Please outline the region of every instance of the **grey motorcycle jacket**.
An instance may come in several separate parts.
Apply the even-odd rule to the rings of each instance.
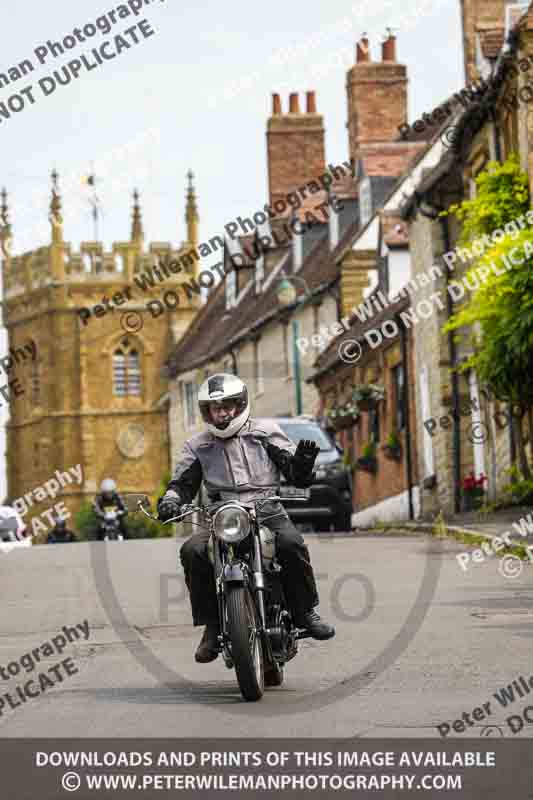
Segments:
[[[296,446],[274,421],[250,418],[236,435],[227,439],[220,439],[207,431],[196,435],[185,443],[168,488],[178,493],[181,503],[190,504],[198,491],[203,480],[210,500],[238,500],[242,502],[250,502],[278,493],[282,474],[290,485],[300,488],[308,487],[313,481],[313,466],[295,456]]]

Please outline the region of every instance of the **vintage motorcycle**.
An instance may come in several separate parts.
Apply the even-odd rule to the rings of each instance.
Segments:
[[[262,698],[265,687],[281,686],[284,678],[284,665],[297,655],[299,639],[309,636],[307,632],[296,628],[286,603],[280,578],[281,567],[276,560],[275,534],[258,519],[261,506],[270,501],[280,501],[280,496],[270,496],[247,506],[235,501],[218,502],[207,506],[184,506],[184,511],[177,517],[168,520],[163,524],[176,523],[197,512],[207,518],[207,525],[211,532],[208,547],[209,556],[214,568],[220,624],[219,647],[227,667],[235,669],[240,690],[245,700],[254,702]],[[152,519],[158,519],[146,510],[143,500],[138,502],[138,509]]]
[[[122,541],[124,538],[120,531],[119,516],[119,512],[112,510],[105,510],[103,516],[100,522],[100,535],[104,541],[115,540]]]

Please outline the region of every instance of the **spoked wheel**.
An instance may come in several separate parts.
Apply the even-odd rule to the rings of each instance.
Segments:
[[[262,645],[259,630],[259,621],[251,593],[247,587],[235,586],[229,590],[227,598],[227,609],[228,625],[233,659],[240,689],[245,701],[256,701],[262,698],[265,683],[264,666]]]

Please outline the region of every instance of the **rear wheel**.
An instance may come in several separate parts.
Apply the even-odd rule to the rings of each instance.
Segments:
[[[240,690],[245,700],[250,701],[256,701],[262,698],[265,683],[264,664],[261,638],[259,632],[259,620],[253,599],[249,589],[242,586],[236,586],[229,589],[227,597],[227,609],[228,625],[232,654]]]

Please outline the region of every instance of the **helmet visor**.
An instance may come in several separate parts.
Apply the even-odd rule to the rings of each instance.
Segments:
[[[223,429],[227,427],[231,421],[245,410],[248,400],[248,394],[245,386],[238,394],[218,400],[200,401],[199,406],[203,421],[207,424],[215,425],[219,429]]]

